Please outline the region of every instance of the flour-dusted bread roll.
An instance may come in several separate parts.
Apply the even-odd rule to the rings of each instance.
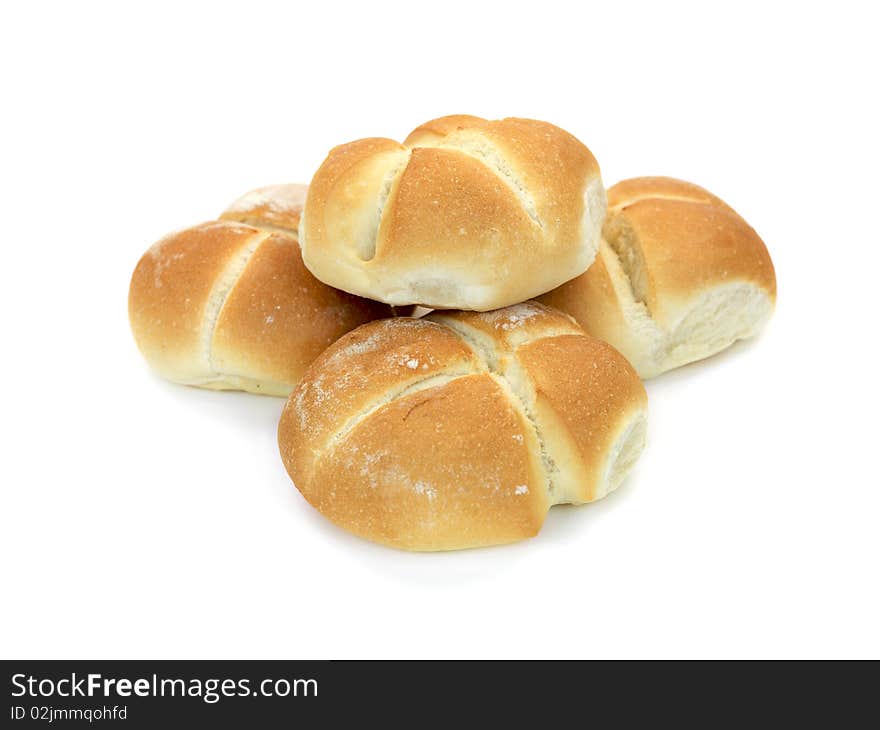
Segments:
[[[226,220],[238,215],[263,227],[227,220],[205,223],[165,237],[146,252],[133,273],[129,295],[129,313],[132,330],[141,352],[156,371],[171,381],[213,389],[236,389],[281,396],[288,395],[310,362],[338,337],[373,318],[390,316],[389,308],[328,287],[313,277],[304,267],[295,233],[284,232],[299,214],[302,201],[288,194],[297,186],[280,186],[271,193],[249,194],[223,214]]]
[[[740,339],[755,335],[771,316],[775,304],[776,284],[773,264],[761,238],[733,209],[711,193],[693,184],[669,178],[645,177],[620,182],[608,190],[609,211],[597,260],[585,274],[540,297],[540,301],[569,313],[591,334],[612,344],[631,362],[644,379],[676,367],[711,356]]]
[[[305,264],[321,281],[349,292],[392,304],[484,311],[516,303],[550,290],[585,271],[596,255],[606,203],[598,165],[589,150],[572,135],[548,123],[523,119],[490,121],[468,116],[449,116],[417,128],[402,144],[385,138],[364,139],[334,148],[312,179],[299,230]]]
[[[506,543],[535,536],[552,504],[593,502],[615,489],[636,461],[645,443],[646,390],[631,366],[609,345],[586,335],[568,316],[533,301],[488,313],[438,311],[423,319],[400,318],[371,322],[344,336],[314,362],[287,402],[278,429],[282,459],[296,486],[315,508],[338,525],[362,537],[394,547],[413,550],[447,550]]]
[[[258,227],[297,235],[301,216],[307,193],[308,186],[301,184],[279,184],[258,188],[245,194],[229,206],[220,217],[223,220],[230,220],[248,224]]]

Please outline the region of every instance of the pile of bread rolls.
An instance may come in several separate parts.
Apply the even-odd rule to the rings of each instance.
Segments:
[[[513,542],[537,534],[552,504],[592,502],[615,490],[636,462],[645,444],[647,397],[641,380],[712,355],[759,331],[773,311],[776,291],[774,266],[760,237],[729,205],[697,185],[661,176],[625,180],[605,190],[592,152],[574,136],[548,123],[524,119],[492,121],[459,114],[420,125],[402,143],[378,137],[334,147],[308,185],[276,185],[249,192],[212,221],[169,235],[144,253],[131,278],[129,318],[138,347],[152,367],[169,380],[194,386],[288,396],[277,430],[281,457],[297,488],[310,504],[340,527],[370,540],[408,550],[448,550]]]

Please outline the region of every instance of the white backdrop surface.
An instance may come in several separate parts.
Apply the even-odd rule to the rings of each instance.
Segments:
[[[867,3],[663,3],[580,3],[543,1],[538,3],[144,3],[28,3],[0,9],[2,225],[3,455],[0,461],[0,654],[5,658],[689,657],[880,657],[880,479],[878,475],[876,279],[880,246],[874,221],[878,198],[877,45]],[[213,218],[239,194],[257,185],[308,180],[332,145],[366,136],[402,137],[419,122],[448,113],[545,118],[581,137],[599,159],[606,184],[634,175],[666,174],[699,183],[731,203],[765,239],[778,269],[777,314],[761,337],[713,359],[649,381],[649,447],[628,481],[606,501],[582,508],[554,508],[538,538],[512,546],[449,554],[405,554],[363,542],[327,524],[293,489],[279,460],[274,436],[282,399],[199,391],[166,383],[148,372],[127,329],[128,277],[143,250],[167,231]]]

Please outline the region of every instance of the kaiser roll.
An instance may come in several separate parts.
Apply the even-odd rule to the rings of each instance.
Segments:
[[[394,305],[421,305],[432,308],[457,308],[483,311],[517,303],[547,291],[584,272],[596,255],[606,202],[598,165],[589,150],[572,135],[546,122],[515,118],[493,121],[462,115],[441,118],[418,127],[402,144],[386,138],[363,139],[334,148],[312,179],[299,230],[305,265],[318,278],[333,287]]]
[[[634,366],[643,379],[714,354],[740,339],[754,335],[770,317],[775,306],[776,284],[773,264],[761,238],[732,208],[711,193],[693,184],[665,177],[646,177],[622,181],[608,190],[609,209],[597,260],[585,274],[540,297],[541,301],[571,314],[589,333],[614,345]]]
[[[639,457],[645,437],[646,392],[634,369],[612,347],[585,334],[570,317],[543,305],[530,302],[491,312],[438,311],[423,319],[402,318],[373,321],[342,337],[311,365],[284,407],[278,430],[281,455],[292,480],[310,504],[336,524],[360,536],[390,546],[412,550],[447,550],[506,543],[536,535],[552,504],[591,502],[615,489]]]
[[[373,318],[390,316],[390,308],[334,289],[319,282],[304,267],[295,234],[305,186],[276,186],[249,193],[231,206],[218,221],[201,224],[163,238],[144,254],[133,273],[129,293],[129,316],[133,334],[144,357],[159,374],[172,381],[213,389],[234,389],[283,396],[290,392],[310,362],[338,337]]]

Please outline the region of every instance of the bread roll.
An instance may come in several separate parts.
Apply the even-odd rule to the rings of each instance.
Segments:
[[[591,502],[615,489],[638,458],[645,441],[646,390],[631,366],[609,345],[586,335],[571,318],[540,304],[529,302],[489,313],[438,311],[423,319],[400,318],[371,322],[344,336],[314,362],[288,400],[279,423],[279,446],[287,472],[309,503],[336,524],[364,538],[398,548],[413,550],[447,550],[506,543],[536,535],[552,504]]]
[[[265,229],[289,233],[297,236],[301,215],[307,194],[308,186],[300,184],[279,184],[259,188],[247,193],[232,203],[220,217],[223,220],[230,220],[248,224]]]
[[[389,316],[389,307],[362,299],[321,284],[304,267],[294,231],[301,207],[301,186],[278,186],[246,195],[223,214],[223,220],[205,223],[165,237],[144,254],[133,273],[129,295],[129,320],[139,348],[152,367],[165,378],[177,382],[212,389],[235,389],[280,396],[288,395],[310,362],[338,337],[373,318]],[[238,216],[261,227],[230,220]]]
[[[614,345],[635,367],[642,378],[650,378],[665,371],[713,355],[740,339],[756,334],[771,316],[775,304],[776,284],[773,264],[762,240],[748,224],[722,200],[694,184],[664,177],[646,177],[622,181],[608,190],[609,209],[597,260],[585,274],[540,297],[541,301],[572,315],[589,333]]]
[[[589,150],[572,135],[548,123],[522,119],[487,121],[476,117],[454,116],[431,121],[412,132],[403,144],[384,138],[364,139],[334,148],[312,179],[299,230],[305,264],[321,281],[349,292],[392,304],[484,311],[517,303],[542,293],[584,272],[596,255],[606,203],[598,165]]]

